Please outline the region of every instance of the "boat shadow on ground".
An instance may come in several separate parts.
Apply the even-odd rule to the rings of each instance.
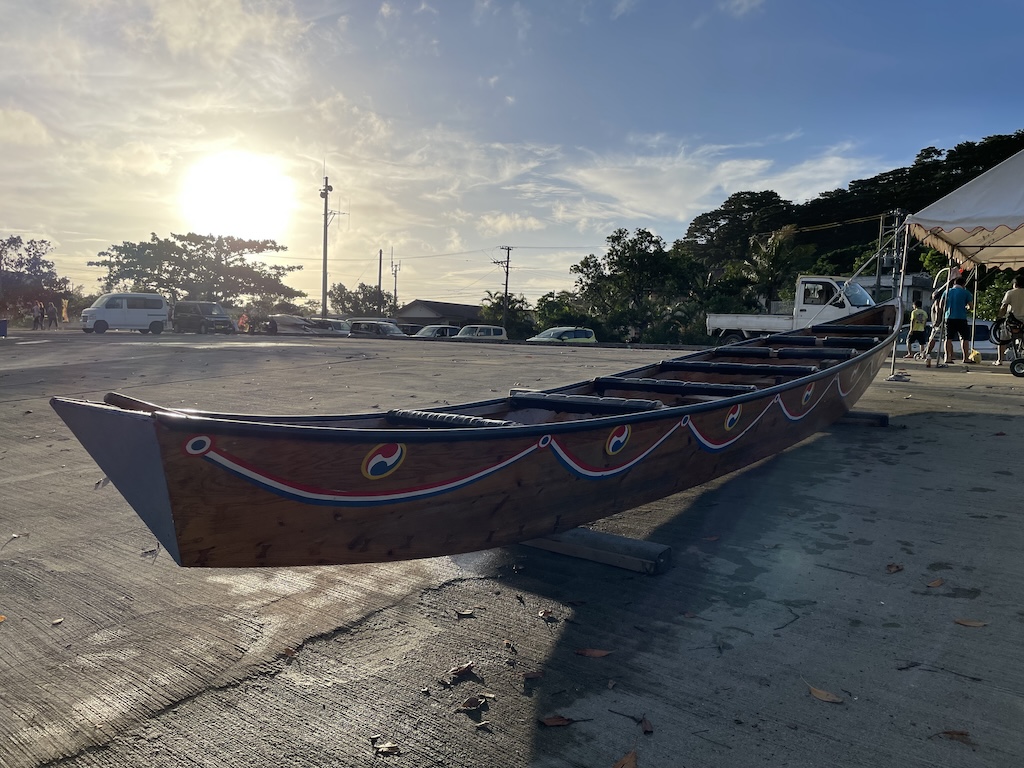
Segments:
[[[709,484],[599,522],[594,528],[672,546],[674,564],[665,574],[649,576],[542,551],[514,548],[515,562],[503,567],[502,582],[537,602],[537,612],[548,611],[561,636],[544,665],[543,684],[523,683],[539,714],[553,712],[589,722],[577,724],[580,744],[607,744],[601,754],[616,758],[616,748],[641,732],[628,719],[663,717],[661,725],[707,728],[708,718],[718,718],[717,758],[734,753],[720,745],[735,742],[736,723],[780,715],[779,695],[808,698],[803,680],[834,674],[838,646],[853,658],[877,655],[878,630],[891,633],[914,625],[916,612],[928,610],[928,603],[900,605],[888,594],[895,565],[927,574],[937,563],[956,569],[964,562],[960,524],[973,510],[951,505],[950,498],[962,498],[962,479],[990,513],[974,517],[1003,521],[1014,497],[1012,467],[1006,459],[1024,450],[1022,418],[991,414],[934,412],[903,417],[888,428],[838,425],[777,456]],[[550,728],[537,731],[536,755],[565,747]]]

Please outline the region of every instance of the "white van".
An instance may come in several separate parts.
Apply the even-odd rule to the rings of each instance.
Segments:
[[[159,294],[139,293],[109,293],[101,296],[89,307],[82,311],[81,320],[82,330],[86,333],[95,332],[101,335],[109,329],[124,330],[136,330],[144,334],[148,333],[161,334],[168,323],[169,306],[167,301]]]
[[[488,341],[508,341],[506,331],[503,327],[487,325],[468,325],[463,327],[455,336],[451,337],[456,340],[463,340],[470,339]]]

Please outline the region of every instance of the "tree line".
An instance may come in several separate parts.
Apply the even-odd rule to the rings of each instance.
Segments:
[[[876,251],[881,218],[896,210],[918,211],[1024,148],[1024,131],[959,144],[946,151],[931,146],[920,151],[911,166],[888,171],[798,204],[781,198],[775,191],[740,191],[728,197],[717,209],[695,216],[683,236],[670,244],[647,229],[613,231],[603,255],[590,254],[570,268],[574,289],[546,293],[532,306],[523,296],[487,291],[481,302],[481,321],[499,324],[505,317],[510,338],[521,338],[552,325],[588,325],[604,340],[658,343],[706,343],[704,319],[708,312],[760,311],[776,298],[788,298],[798,272],[848,275]],[[190,233],[110,246],[87,264],[106,270],[96,294],[89,295],[56,272],[50,242],[12,236],[0,241],[0,312],[9,315],[28,306],[30,301],[70,300],[69,315],[88,305],[99,293],[125,290],[160,293],[173,300],[208,300],[245,310],[253,319],[273,313],[319,314],[319,303],[283,282],[298,266],[279,266],[263,261],[287,248],[275,242]],[[336,282],[328,292],[328,310],[339,315],[392,315],[398,310],[392,293],[360,283],[353,291]],[[914,248],[909,270],[935,271],[943,262],[934,252]],[[981,276],[981,286],[994,295],[1011,277],[994,273]],[[979,295],[979,309],[994,301]]]

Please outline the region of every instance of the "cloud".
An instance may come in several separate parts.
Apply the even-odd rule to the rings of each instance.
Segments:
[[[723,11],[737,18],[741,18],[764,5],[765,0],[718,0],[717,6]]]
[[[532,25],[532,16],[529,10],[522,4],[517,2],[512,5],[512,14],[515,27],[517,31],[517,37],[520,42],[526,41]]]
[[[208,0],[177,0],[173,4],[160,0],[149,0],[150,15],[148,27],[153,37],[162,41],[173,56],[195,58],[211,66],[220,66],[252,46],[258,47],[263,55],[288,47],[298,39],[305,27],[281,3],[279,11],[271,4],[255,7],[240,0],[221,0],[215,3]]]
[[[636,4],[637,0],[616,0],[616,1],[611,13],[611,19],[616,20],[622,16],[631,12]]]
[[[134,176],[165,176],[172,168],[172,159],[165,153],[160,153],[154,145],[140,141],[130,141],[116,148],[109,156],[109,168],[118,173]]]
[[[34,115],[22,110],[12,109],[0,109],[0,144],[6,144],[22,146],[42,146],[50,143],[52,138],[43,123]]]
[[[496,236],[516,232],[537,231],[545,228],[545,223],[533,216],[522,216],[516,213],[488,212],[479,216],[477,220],[477,229],[483,236]]]
[[[754,141],[748,146],[699,145],[691,149],[680,147],[670,153],[664,151],[667,138],[656,136],[647,145],[655,150],[633,154],[616,153],[591,156],[589,162],[569,162],[554,171],[548,184],[519,185],[518,191],[538,205],[545,201],[551,207],[553,220],[564,223],[575,222],[578,231],[602,231],[624,220],[685,224],[697,215],[718,206],[724,199],[735,192],[773,190],[786,199],[801,203],[823,192],[844,186],[852,179],[865,177],[884,169],[884,163],[877,159],[855,156],[853,145],[841,145],[827,149],[817,156],[789,165],[770,159],[771,150],[760,151],[762,142]]]

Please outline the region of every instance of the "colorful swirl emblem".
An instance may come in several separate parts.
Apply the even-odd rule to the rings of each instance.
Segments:
[[[732,430],[738,422],[742,413],[742,404],[735,404],[729,411],[725,419],[724,426],[727,431]]]
[[[606,455],[613,456],[622,451],[628,442],[631,434],[631,426],[627,424],[618,427],[613,430],[606,441],[605,449]]]
[[[371,480],[376,480],[384,478],[396,471],[402,463],[406,455],[405,445],[392,443],[378,445],[370,451],[362,462],[361,469],[363,476]]]
[[[195,436],[187,440],[184,446],[184,450],[189,454],[193,456],[203,456],[213,448],[213,440],[208,436]]]
[[[814,389],[814,383],[809,383],[806,387],[803,394],[802,399],[802,405],[806,406],[809,402],[812,396]]]

